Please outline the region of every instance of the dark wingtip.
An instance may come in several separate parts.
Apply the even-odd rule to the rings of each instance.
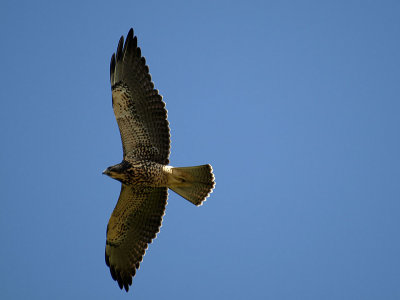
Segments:
[[[133,29],[131,28],[128,33],[128,34],[126,38],[124,47],[122,51],[123,52],[123,56],[127,55],[127,53],[131,52],[133,48],[134,50],[136,46],[134,45],[133,44]]]
[[[115,61],[115,54],[114,52],[111,58],[110,67],[110,79],[113,75],[115,70],[116,59]]]
[[[133,28],[131,28],[128,33],[126,40],[127,42],[129,39],[129,43],[132,48],[135,49],[137,48],[137,38],[134,34],[134,32]]]
[[[114,268],[115,267],[111,265],[110,267],[110,271],[111,277],[114,278],[112,279],[116,281],[117,279],[116,273]]]
[[[121,290],[122,290],[124,286],[123,285],[122,281],[120,280],[117,281],[117,282]]]
[[[127,293],[129,290],[129,286],[127,282],[125,282],[124,285],[124,287]]]
[[[116,270],[112,264],[110,267],[110,272],[113,279],[114,280],[116,281],[118,285],[121,290],[125,289],[127,293],[129,291],[129,287],[132,283],[132,275],[130,274],[123,273],[117,269]],[[107,261],[108,257],[106,255],[106,263]]]
[[[131,28],[128,33],[126,40],[130,39],[134,39],[133,38],[134,31],[133,28]]]
[[[134,36],[133,41],[133,47],[136,48],[137,48],[137,38],[138,37]]]
[[[122,59],[122,53],[123,55],[122,49],[123,51],[124,38],[122,35],[119,41],[116,55],[116,60],[118,61]]]

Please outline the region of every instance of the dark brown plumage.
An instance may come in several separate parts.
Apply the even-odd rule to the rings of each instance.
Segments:
[[[116,53],[112,55],[110,66],[110,77],[112,92],[112,104],[121,135],[123,151],[123,159],[121,163],[106,169],[103,173],[121,182],[121,192],[116,206],[110,218],[107,228],[107,237],[105,253],[106,263],[109,267],[112,278],[118,282],[119,287],[128,291],[137,270],[148,246],[152,242],[160,228],[166,205],[169,188],[196,205],[201,205],[211,192],[215,184],[211,165],[177,168],[168,166],[170,149],[170,133],[165,104],[152,82],[146,62],[137,43],[137,39],[131,28],[124,43],[123,36],[119,41]]]

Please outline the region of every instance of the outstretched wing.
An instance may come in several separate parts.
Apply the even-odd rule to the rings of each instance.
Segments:
[[[107,228],[107,237],[105,253],[105,258],[107,266],[109,266],[112,278],[117,281],[120,288],[124,288],[127,292],[132,282],[132,278],[136,272],[148,246],[156,236],[162,222],[168,195],[167,188],[145,188],[129,186],[122,184],[121,191],[118,202],[110,218]]]
[[[167,113],[162,97],[154,87],[145,58],[141,56],[141,51],[137,44],[137,37],[133,35],[133,29],[130,29],[125,42],[123,36],[120,39],[116,53],[112,55],[110,67],[110,76],[112,91],[113,107],[120,131],[123,147],[124,159],[127,157],[141,158],[147,160],[151,160],[163,164],[169,164],[170,142],[170,138],[169,125],[167,119]]]

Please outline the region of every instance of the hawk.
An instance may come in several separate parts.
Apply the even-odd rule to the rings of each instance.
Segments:
[[[122,162],[106,169],[103,173],[121,182],[121,189],[118,201],[112,213],[107,226],[105,254],[105,260],[113,279],[118,282],[119,287],[128,291],[137,270],[148,246],[156,236],[159,231],[167,202],[169,188],[197,206],[201,205],[213,190],[215,183],[211,165],[205,165],[190,167],[169,167],[170,139],[169,124],[167,120],[167,113],[162,97],[154,87],[145,59],[141,54],[141,50],[137,45],[137,39],[131,28],[125,40],[125,44],[123,35],[119,40],[117,51],[111,56],[110,71],[110,77],[112,93],[112,104],[122,140],[123,156]]]

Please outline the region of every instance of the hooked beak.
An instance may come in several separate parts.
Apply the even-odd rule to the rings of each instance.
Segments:
[[[104,175],[109,175],[109,173],[108,169],[106,169],[101,173]]]

